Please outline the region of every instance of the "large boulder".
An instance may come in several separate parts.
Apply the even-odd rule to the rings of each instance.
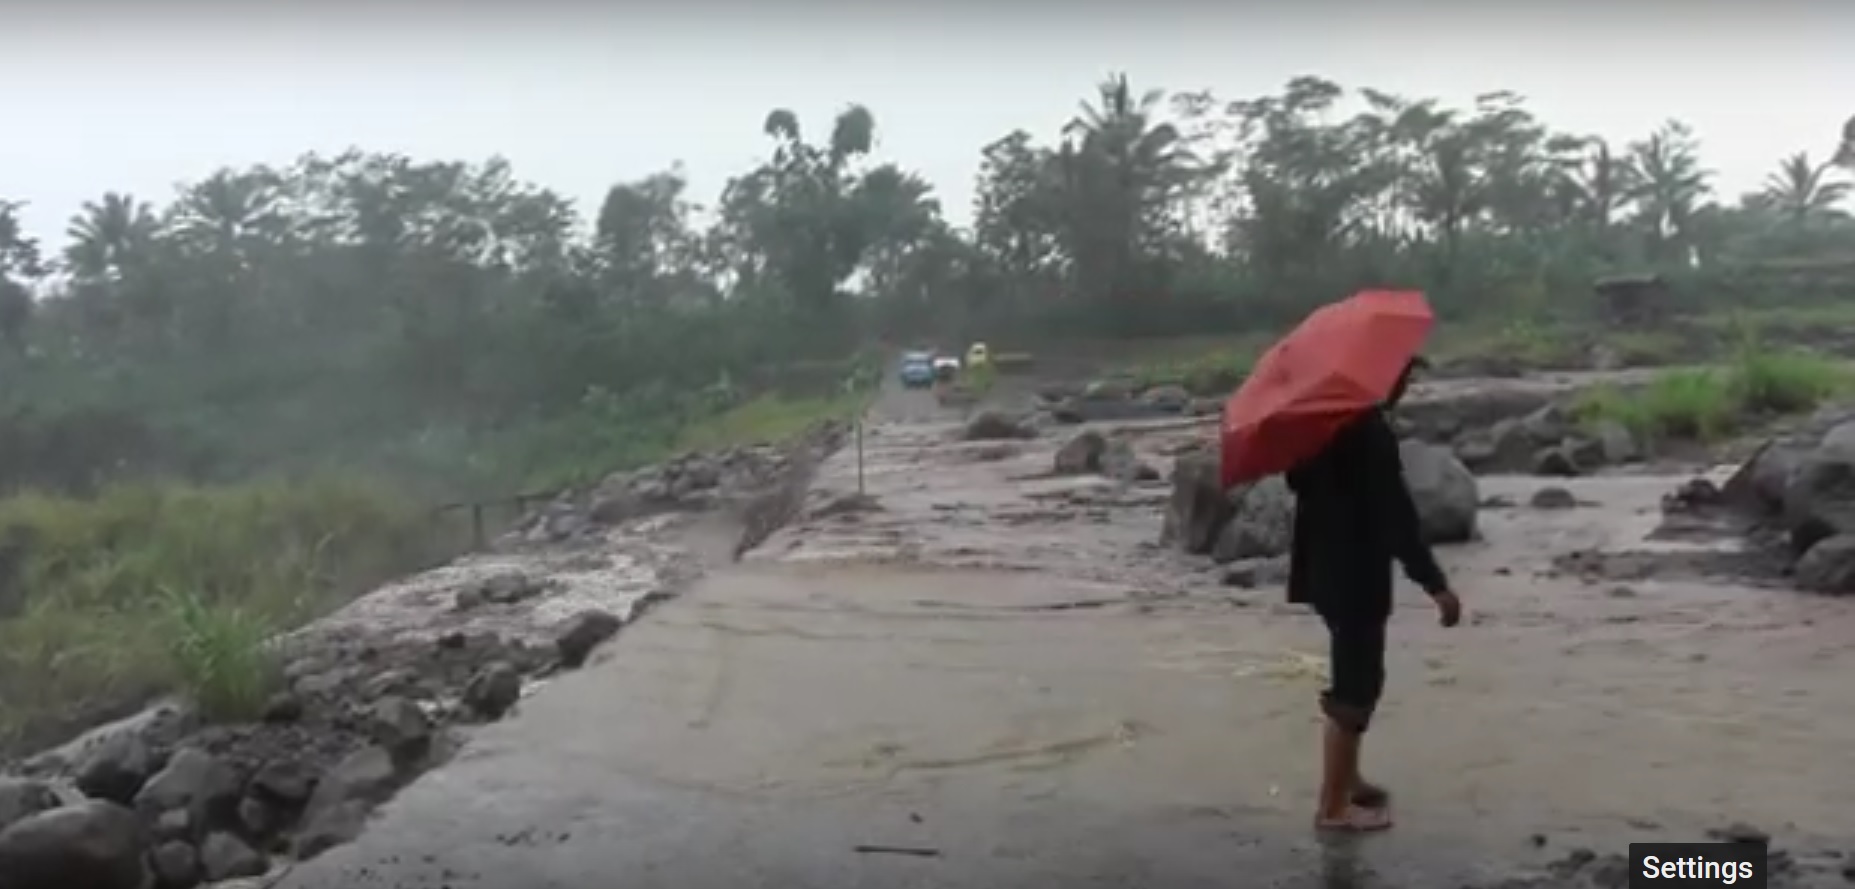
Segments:
[[[1789,474],[1784,488],[1783,519],[1794,553],[1803,554],[1819,541],[1839,534],[1855,532],[1855,457],[1835,448],[1819,448],[1799,460]]]
[[[967,423],[963,431],[963,438],[970,441],[989,440],[1006,440],[1035,438],[1037,434],[1036,430],[1018,418],[996,410],[983,410],[973,416]]]
[[[41,782],[0,776],[0,830],[35,814],[57,807],[60,801],[55,792],[47,785]]]
[[[1291,545],[1295,510],[1295,496],[1281,476],[1271,476],[1231,492],[1228,498],[1232,506],[1232,515],[1215,539],[1211,553],[1216,563],[1223,564],[1245,559],[1277,556],[1288,552]]]
[[[1794,568],[1796,585],[1803,590],[1831,595],[1847,595],[1855,592],[1855,534],[1838,534],[1816,541],[1798,560]]]
[[[1766,442],[1744,461],[1722,487],[1723,494],[1735,507],[1759,519],[1776,519],[1784,514],[1786,496],[1792,477],[1810,450],[1795,444],[1772,440]]]
[[[1172,494],[1166,508],[1161,535],[1161,545],[1169,545],[1191,554],[1210,553],[1216,538],[1235,511],[1221,487],[1218,455],[1214,450],[1183,454],[1175,460],[1171,476]]]
[[[236,809],[241,793],[242,778],[231,764],[199,748],[187,747],[176,752],[165,767],[147,781],[133,799],[134,808],[150,820],[172,810],[186,810],[195,829],[204,830],[236,823]]]
[[[1478,485],[1472,473],[1448,448],[1408,438],[1399,444],[1406,480],[1415,501],[1424,537],[1429,543],[1451,543],[1468,541],[1477,537],[1477,513],[1480,501]]]
[[[150,841],[145,827],[132,811],[115,803],[101,800],[86,800],[75,805],[44,811],[20,820],[0,833],[0,888],[19,889],[144,889],[152,880],[145,863]]]
[[[1053,467],[1055,473],[1065,475],[1092,473],[1100,470],[1102,456],[1107,447],[1107,440],[1099,431],[1086,430],[1079,433],[1056,452]]]

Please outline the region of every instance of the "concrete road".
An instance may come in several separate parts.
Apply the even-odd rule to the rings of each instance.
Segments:
[[[1356,862],[1345,848],[1323,852],[1307,828],[1306,771],[1312,767],[1313,707],[1304,683],[1245,685],[1231,678],[1229,642],[1203,612],[1158,613],[1079,585],[1053,585],[1023,574],[757,567],[752,573],[721,574],[628,631],[604,660],[525,701],[519,718],[484,730],[458,761],[422,779],[385,808],[365,838],[300,868],[283,884],[293,889],[365,887],[824,887],[898,885],[953,887],[1372,885],[1370,868],[1389,868],[1403,878],[1471,874],[1471,843],[1451,849],[1417,817]],[[1295,658],[1262,644],[1250,666],[1293,670]],[[1331,871],[1351,867],[1365,875],[1348,884],[1327,881]],[[1270,778],[1287,751],[1296,771]]]
[[[1493,506],[1483,511],[1484,542],[1441,553],[1472,609],[1468,626],[1442,631],[1411,590],[1394,619],[1387,707],[1368,744],[1368,769],[1396,792],[1398,825],[1389,835],[1325,846],[1310,831],[1324,642],[1316,620],[1281,603],[1281,589],[1229,590],[1203,565],[1152,546],[1166,489],[1048,474],[1059,434],[1025,442],[952,443],[953,419],[928,404],[899,397],[865,444],[862,473],[850,448],[821,466],[818,496],[842,496],[862,477],[880,508],[858,515],[809,516],[623,633],[592,666],[554,682],[382,810],[366,837],[298,868],[281,884],[288,889],[375,887],[558,889],[752,887],[1450,887],[1480,884],[1577,847],[1621,853],[1629,841],[1698,839],[1707,828],[1742,819],[1815,849],[1855,834],[1839,766],[1855,736],[1855,651],[1847,643],[1855,604],[1672,573],[1618,581],[1566,576],[1552,560],[1571,549],[1641,548],[1672,478],[1619,477],[1566,480],[1581,505],[1565,511]],[[1487,478],[1481,491],[1522,505],[1541,480]],[[1159,461],[1190,429],[1133,434],[1140,454]]]

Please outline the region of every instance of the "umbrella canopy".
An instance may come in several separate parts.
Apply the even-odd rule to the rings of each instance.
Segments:
[[[1413,291],[1364,291],[1318,309],[1262,356],[1240,389],[1226,403],[1221,430],[1221,477],[1225,488],[1287,470],[1318,453],[1348,421],[1385,400],[1410,362],[1418,355],[1435,316],[1421,293]]]

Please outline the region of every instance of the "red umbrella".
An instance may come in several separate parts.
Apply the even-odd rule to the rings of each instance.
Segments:
[[[1422,293],[1412,291],[1362,291],[1347,299],[1319,308],[1261,357],[1240,389],[1226,403],[1221,430],[1221,480],[1226,488],[1290,469],[1317,453],[1347,421],[1382,402],[1421,347],[1435,319]]]

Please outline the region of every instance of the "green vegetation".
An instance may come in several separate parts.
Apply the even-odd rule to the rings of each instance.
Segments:
[[[124,485],[85,499],[31,494],[0,502],[0,751],[28,741],[44,741],[68,720],[110,711],[159,689],[186,688],[215,713],[246,714],[261,701],[273,675],[258,642],[349,595],[437,557],[450,545],[428,515],[380,487],[355,479],[325,478],[295,483],[256,483],[238,486]]]
[[[221,713],[247,713],[268,686],[259,638],[440,552],[424,505],[574,484],[685,448],[786,435],[814,420],[854,411],[877,374],[875,342],[975,342],[1031,351],[1079,339],[1115,343],[1211,336],[1216,348],[1133,359],[1132,377],[1216,393],[1240,380],[1259,344],[1317,304],[1367,285],[1423,288],[1451,330],[1490,331],[1462,350],[1544,363],[1590,343],[1573,335],[1603,314],[1590,289],[1597,275],[1659,271],[1693,281],[1775,257],[1832,255],[1855,244],[1841,171],[1798,154],[1778,167],[1766,189],[1738,201],[1716,200],[1695,138],[1672,121],[1622,145],[1551,127],[1510,93],[1490,92],[1465,109],[1300,76],[1269,96],[1144,92],[1114,76],[1059,133],[1009,132],[984,147],[971,226],[955,227],[921,176],[874,156],[876,116],[852,104],[819,133],[782,108],[759,122],[766,152],[698,214],[677,168],[613,186],[589,215],[495,159],[473,163],[358,151],[216,172],[162,205],[108,191],[77,214],[55,247],[19,229],[15,204],[0,200],[0,489],[0,553],[15,570],[0,602],[0,733],[16,739],[161,687],[185,686]],[[1767,408],[1808,387],[1801,361],[1781,358],[1722,377],[1665,383],[1656,397],[1685,404],[1714,389]],[[1684,312],[1717,309],[1716,287],[1679,289]],[[1661,331],[1635,335],[1645,353],[1674,349]]]
[[[1574,411],[1584,421],[1615,420],[1651,441],[1675,439],[1712,440],[1741,430],[1751,423],[1778,414],[1805,410],[1846,389],[1855,378],[1848,366],[1811,353],[1794,350],[1765,350],[1749,342],[1726,367],[1678,370],[1662,373],[1640,390],[1628,392],[1609,386],[1587,392]]]

